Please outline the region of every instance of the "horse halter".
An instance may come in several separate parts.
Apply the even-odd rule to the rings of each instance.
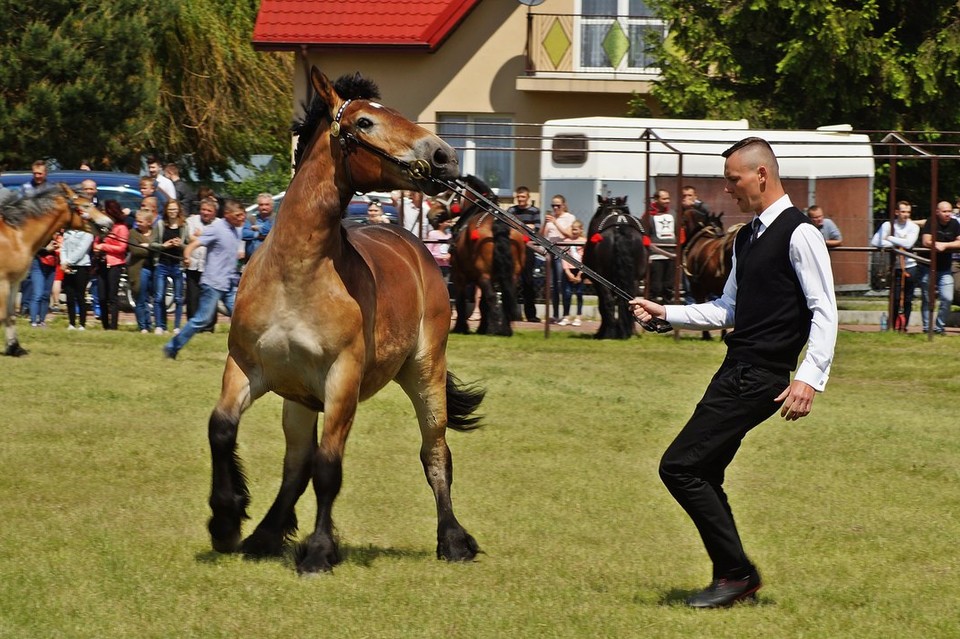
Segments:
[[[360,147],[383,159],[387,160],[399,166],[414,180],[426,180],[431,178],[432,170],[430,163],[422,159],[417,159],[411,162],[404,161],[389,154],[378,147],[364,140],[341,125],[341,120],[346,109],[354,100],[350,98],[341,104],[330,126],[330,136],[337,140],[344,154],[344,165],[347,175],[347,179],[352,188],[353,182],[350,171],[349,156],[354,149]]]
[[[95,231],[95,234],[105,233],[110,229],[103,229],[94,221],[92,217],[85,209],[86,206],[93,206],[93,202],[89,202],[85,205],[79,202],[82,196],[74,194],[67,198],[67,205],[72,217],[77,216],[86,223],[86,226]]]

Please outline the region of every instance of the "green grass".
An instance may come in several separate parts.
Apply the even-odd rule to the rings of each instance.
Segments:
[[[722,343],[648,335],[624,343],[597,342],[582,335],[524,330],[511,339],[453,335],[448,352],[453,370],[465,380],[481,380],[487,389],[485,428],[469,434],[451,433],[457,514],[486,552],[475,563],[452,565],[435,560],[435,507],[418,461],[419,436],[410,404],[394,384],[361,406],[346,454],[344,486],[334,512],[346,559],[331,575],[300,579],[288,561],[250,561],[211,552],[205,529],[209,475],[206,422],[218,391],[226,335],[197,335],[175,363],[160,358],[161,337],[124,331],[68,333],[59,321],[43,332],[19,326],[28,358],[2,359],[3,403],[0,413],[0,637],[764,637],[957,637],[960,633],[955,597],[960,587],[960,444],[956,420],[960,378],[957,338],[841,333],[832,378],[809,418],[788,424],[773,418],[749,435],[728,474],[727,487],[748,551],[765,576],[759,604],[722,611],[690,612],[674,602],[709,581],[709,564],[692,525],[658,481],[657,458],[690,413],[724,353]],[[247,533],[266,511],[278,487],[282,453],[279,399],[271,395],[251,407],[241,424],[240,445],[254,496]],[[307,490],[299,510],[302,533],[313,529],[312,491]]]

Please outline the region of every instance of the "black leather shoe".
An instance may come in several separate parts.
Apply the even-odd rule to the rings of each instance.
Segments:
[[[755,571],[749,576],[743,579],[730,579],[724,578],[716,579],[704,590],[690,597],[685,601],[686,605],[695,608],[717,608],[728,607],[740,601],[756,599],[756,592],[761,588],[762,584],[759,573]]]

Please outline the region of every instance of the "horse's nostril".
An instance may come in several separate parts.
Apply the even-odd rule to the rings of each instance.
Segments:
[[[447,164],[450,160],[450,156],[447,152],[443,147],[438,147],[435,151],[433,155],[433,162],[435,166],[442,166]]]

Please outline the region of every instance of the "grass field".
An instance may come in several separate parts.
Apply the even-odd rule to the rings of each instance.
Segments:
[[[288,560],[254,562],[211,552],[205,529],[209,472],[205,424],[218,392],[226,335],[198,335],[175,362],[160,359],[161,337],[127,332],[32,330],[19,324],[28,358],[0,360],[3,400],[0,415],[0,637],[707,637],[959,637],[960,439],[957,426],[960,375],[959,338],[841,333],[831,381],[809,418],[788,424],[773,418],[750,434],[728,474],[728,490],[748,551],[766,578],[759,605],[716,611],[689,611],[677,602],[709,581],[709,564],[692,525],[663,488],[655,472],[659,455],[688,416],[724,353],[722,344],[648,335],[623,343],[599,343],[581,334],[523,331],[512,338],[451,337],[450,365],[464,380],[480,380],[488,389],[483,430],[449,435],[455,466],[454,502],[458,516],[486,552],[475,563],[452,565],[435,560],[435,507],[418,462],[418,432],[409,402],[393,384],[361,407],[347,450],[343,490],[334,511],[346,559],[331,575],[299,579]],[[246,413],[239,440],[253,494],[251,531],[278,490],[281,459],[280,400],[268,395]],[[313,494],[308,489],[299,508],[302,533],[312,530]]]

